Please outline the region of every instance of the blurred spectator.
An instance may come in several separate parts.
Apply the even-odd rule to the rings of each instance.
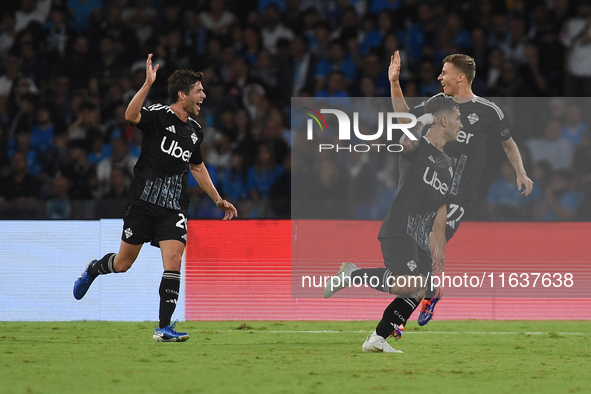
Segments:
[[[472,46],[471,38],[470,34],[466,28],[460,14],[456,12],[452,12],[448,14],[446,24],[446,29],[448,29],[450,34],[452,38],[451,43],[453,46],[453,53],[466,53]],[[444,57],[452,53],[443,53],[442,56]]]
[[[547,96],[549,88],[548,71],[544,69],[542,64],[541,64],[539,51],[538,47],[531,42],[529,42],[524,45],[523,54],[526,61],[520,66],[519,73],[524,76],[525,82],[529,89],[535,97]]]
[[[494,90],[494,89],[498,82],[502,72],[502,68],[504,61],[503,53],[501,49],[497,47],[494,47],[489,49],[488,56],[488,61],[485,78],[487,91],[490,90]]]
[[[171,28],[176,27],[183,26],[182,17],[187,14],[189,10],[183,10],[182,8],[183,4],[179,1],[166,1],[164,5],[164,15],[163,15],[157,19],[158,27],[158,33],[161,33]],[[196,16],[195,10],[191,10],[194,15]],[[182,15],[181,11],[186,11]],[[188,44],[186,40],[184,44]],[[188,37],[184,36],[185,40]]]
[[[207,31],[203,26],[198,14],[195,10],[189,8],[184,11],[184,33],[183,37],[185,45],[190,48],[190,50],[195,52],[200,57],[206,53],[207,47]],[[197,68],[200,69],[204,68],[204,64],[200,63]],[[174,26],[179,26],[175,24]]]
[[[228,199],[237,203],[238,209],[242,208],[243,215],[247,218],[250,211],[250,196],[247,187],[247,172],[248,168],[245,162],[245,155],[240,150],[236,150],[231,153],[230,163],[230,168],[226,169],[221,175],[220,180],[220,185],[221,193]]]
[[[57,132],[55,122],[54,124],[52,111],[49,105],[43,103],[36,111],[36,122],[31,131],[31,149],[37,152],[40,157],[45,157],[51,149],[54,143],[54,137]]]
[[[125,24],[122,17],[122,9],[120,5],[116,3],[113,3],[108,6],[106,18],[103,19],[99,27],[99,36],[102,37],[108,36],[112,38],[117,53],[121,55],[127,62],[131,62],[137,57],[140,47],[140,43],[137,36],[136,31]]]
[[[374,23],[374,17],[369,15],[364,18],[363,28],[366,32],[359,46],[359,55],[364,56],[368,54],[373,49],[380,47],[386,34],[392,29],[393,25],[391,15],[386,11],[380,11],[377,17],[376,23]]]
[[[45,21],[48,15],[47,3],[51,4],[51,0],[20,0],[20,8],[15,15],[15,29],[17,33],[25,29],[30,23],[35,22],[42,25]]]
[[[131,183],[131,179],[126,169],[121,167],[113,167],[110,176],[110,187],[107,193],[101,196],[97,209],[98,211],[98,216],[102,218],[123,218],[129,198],[128,189]]]
[[[317,63],[315,76],[316,78],[316,92],[327,88],[327,81],[328,77],[331,72],[339,71],[343,77],[343,82],[346,84],[351,84],[354,78],[356,77],[357,69],[351,57],[347,55],[344,45],[339,41],[335,41],[330,42],[329,51],[329,55],[327,59],[322,59]]]
[[[0,177],[1,177],[7,174],[10,168],[10,160],[8,156],[8,143],[9,139],[8,134],[6,130],[0,121]]]
[[[377,171],[375,161],[371,160],[370,156],[366,153],[350,152],[347,156],[347,166],[349,182],[349,188],[348,195],[351,197],[349,201],[352,207],[355,207],[355,217],[359,219],[364,219],[371,218],[370,210],[374,207],[377,194],[377,189],[378,183],[375,175]]]
[[[27,92],[22,94],[18,93],[22,89],[26,89],[30,82],[25,78],[18,77],[16,84],[13,88],[14,98],[16,102],[15,114],[10,119],[9,128],[8,132],[10,137],[14,136],[15,132],[18,130],[31,130],[35,123],[35,109],[38,102],[39,98],[36,94]]]
[[[428,59],[424,59],[426,60],[421,61],[419,67],[418,90],[419,96],[430,97],[436,94],[441,88],[441,83],[437,79],[437,73],[434,62]]]
[[[13,155],[11,161],[11,169],[9,174],[0,178],[0,216],[4,219],[21,219],[34,218],[37,209],[36,205],[39,201],[41,188],[39,179],[28,172],[26,154],[17,150]]]
[[[490,218],[497,221],[515,221],[526,220],[530,218],[530,213],[527,206],[532,203],[532,198],[522,195],[517,186],[515,172],[510,163],[506,160],[501,163],[501,176],[492,182],[488,190],[486,199],[488,203]]]
[[[251,120],[248,113],[244,108],[240,108],[235,115],[235,137],[232,143],[232,150],[238,150],[244,154],[247,166],[250,164],[250,156],[254,156],[254,152],[256,151],[256,142],[252,134]]]
[[[76,32],[67,24],[68,10],[65,6],[58,4],[53,6],[50,19],[45,23],[44,27],[46,34],[46,46],[45,50],[49,58],[49,63],[53,65],[56,61],[60,60],[63,61],[70,50],[76,36]]]
[[[121,17],[126,25],[131,29],[135,31],[140,44],[140,46],[145,44],[152,36],[154,31],[154,26],[157,19],[157,12],[151,5],[151,0],[133,0],[132,5],[124,8],[121,13]]]
[[[14,138],[9,141],[9,157],[12,157],[15,152],[18,151],[25,154],[27,162],[27,171],[31,174],[38,177],[42,171],[43,167],[43,159],[36,150],[31,149],[31,133],[30,129],[17,129],[15,133]]]
[[[291,130],[284,127],[284,122],[283,115],[277,107],[271,107],[267,112],[264,124],[259,137],[260,142],[264,144],[270,144],[274,155],[273,157],[277,163],[282,163],[289,152],[289,145],[287,141],[290,141],[290,134]]]
[[[320,90],[316,93],[316,97],[350,97],[346,90],[345,77],[342,71],[336,70],[329,73],[326,79],[326,84],[324,88]]]
[[[411,58],[411,63],[417,63],[424,58],[434,58],[436,50],[438,27],[438,22],[435,16],[433,4],[425,2],[418,5],[418,21],[410,26],[406,32],[406,48]]]
[[[13,54],[9,54],[5,59],[4,64],[4,74],[0,75],[0,119],[4,118],[7,110],[8,100],[12,90],[13,84],[17,79],[19,75],[20,65],[21,62],[19,57]]]
[[[239,55],[243,57],[251,64],[255,63],[258,57],[259,52],[262,50],[262,40],[259,29],[255,26],[248,25],[244,28],[243,33],[243,43],[238,52]]]
[[[545,159],[551,166],[553,170],[564,169],[570,168],[573,158],[573,145],[569,141],[562,137],[562,125],[557,121],[551,120],[545,127],[543,138],[533,138],[524,142],[530,152],[532,164]]]
[[[530,89],[526,84],[523,78],[519,73],[517,64],[511,60],[504,60],[501,67],[501,74],[495,85],[488,90],[488,95],[495,97],[530,97],[532,93]]]
[[[348,187],[349,178],[339,171],[336,164],[336,160],[327,157],[325,158],[319,158],[315,164],[314,176],[305,184],[309,186],[307,190],[301,191],[302,197],[298,199],[298,204],[303,204],[303,207],[298,207],[298,211],[301,211],[307,218],[324,219],[333,219],[349,217],[351,208],[347,202],[349,186]]]
[[[81,140],[73,140],[68,144],[71,161],[61,169],[61,174],[68,179],[70,183],[69,194],[70,199],[75,200],[93,200],[99,185],[97,175],[97,167],[88,160],[87,154],[88,154],[85,142]]]
[[[254,165],[249,168],[247,174],[247,188],[251,196],[255,200],[268,197],[272,186],[276,179],[283,173],[283,168],[276,162],[272,146],[269,144],[261,144],[258,149],[258,151]]]
[[[212,145],[211,149],[208,150],[207,156],[205,159],[208,165],[216,166],[221,174],[230,167],[231,150],[230,143],[230,139],[228,135],[222,132],[217,132],[213,138]]]
[[[291,41],[294,37],[294,33],[288,28],[281,23],[281,19],[280,10],[278,6],[274,4],[270,4],[265,8],[264,15],[265,26],[261,32],[261,35],[264,47],[273,54],[275,54],[277,50],[277,43],[281,38],[285,38]]]
[[[375,97],[390,97],[390,82],[388,78],[388,70],[380,60],[380,58],[376,51],[371,51],[365,58],[362,66],[363,68],[363,76],[371,78],[375,88]]]
[[[505,14],[497,11],[493,13],[491,19],[489,29],[488,43],[489,47],[497,47],[501,48],[509,42],[511,38],[508,29],[508,16]]]
[[[73,42],[71,53],[67,56],[65,62],[58,66],[69,79],[71,88],[74,90],[79,89],[85,89],[88,87],[88,83],[94,69],[94,62],[90,50],[90,46],[88,37],[84,35],[78,35]]]
[[[97,165],[103,160],[111,156],[111,146],[107,143],[104,142],[104,138],[102,133],[100,129],[96,128],[90,128],[87,133],[85,141],[87,141],[89,147],[88,160],[93,164]]]
[[[331,26],[325,21],[318,21],[314,26],[314,34],[313,45],[311,45],[311,50],[314,55],[319,59],[327,59],[329,54],[330,36]]]
[[[107,193],[111,184],[110,176],[113,168],[116,167],[121,167],[129,174],[133,174],[133,168],[137,161],[138,157],[134,156],[129,153],[129,142],[123,137],[117,137],[111,143],[111,156],[107,157],[100,161],[96,167],[97,168],[98,188],[98,194],[103,195]]]
[[[90,101],[85,101],[80,106],[76,119],[68,128],[68,135],[70,140],[86,140],[90,129],[100,128],[100,114],[99,109],[96,104]]]
[[[527,40],[525,26],[525,22],[519,18],[514,18],[509,23],[509,36],[507,41],[501,43],[501,49],[503,50],[505,58],[514,61],[518,64],[522,64],[526,62],[525,47]]]
[[[211,0],[209,3],[209,10],[200,13],[199,16],[203,24],[203,27],[215,35],[220,36],[224,36],[228,34],[232,25],[236,21],[236,17],[233,13],[226,10],[226,0]]]
[[[314,54],[309,51],[308,39],[302,35],[294,38],[290,45],[290,57],[288,61],[279,65],[279,76],[278,85],[283,88],[278,91],[282,97],[282,105],[290,105],[291,97],[297,97],[302,89],[310,91],[314,90],[316,68],[318,60]]]
[[[62,176],[56,176],[53,180],[50,190],[50,197],[46,203],[46,213],[47,219],[54,220],[61,220],[70,219],[71,215],[71,206],[69,196],[69,183],[68,179]]]
[[[85,33],[92,27],[93,21],[99,20],[99,15],[102,5],[100,0],[67,0],[67,6],[69,7],[73,20],[73,27],[80,33]]]
[[[271,54],[268,51],[264,50],[260,52],[255,63],[251,65],[249,74],[248,72],[248,65],[244,68],[251,80],[256,81],[261,84],[272,97],[276,97],[278,95],[279,81],[278,70]],[[240,59],[239,62],[246,65],[243,59]]]
[[[568,221],[573,220],[579,207],[585,196],[585,192],[578,189],[578,183],[573,172],[566,170],[560,170],[555,172],[550,183],[546,188],[544,198],[540,204],[536,209],[536,219],[540,220],[559,221]]]
[[[47,61],[41,52],[40,52],[37,43],[26,41],[20,45],[19,55],[21,60],[20,71],[23,75],[33,80],[37,87],[44,89],[49,79],[49,69]]]
[[[564,26],[561,35],[561,42],[567,48],[565,90],[565,95],[570,97],[591,96],[591,32],[590,28],[591,14],[591,2],[584,0],[579,0],[576,15],[568,20]]]
[[[14,43],[17,33],[15,27],[15,18],[13,14],[7,12],[0,20],[0,59],[4,59],[8,54]]]
[[[583,121],[582,116],[581,109],[581,105],[576,103],[570,105],[566,111],[565,117],[565,121],[563,125],[562,136],[564,138],[571,142],[575,146],[581,144],[583,138],[588,132],[588,127],[587,123]]]
[[[101,96],[107,92],[112,85],[117,83],[119,79],[127,74],[128,66],[127,68],[116,48],[115,42],[112,37],[108,36],[100,38],[99,45],[99,51],[98,58],[93,62],[94,66],[93,68],[92,77],[97,79],[99,92]]]

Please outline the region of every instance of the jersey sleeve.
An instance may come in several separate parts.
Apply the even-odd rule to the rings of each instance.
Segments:
[[[151,129],[153,129],[157,118],[155,111],[150,109],[154,106],[148,107],[142,107],[140,111],[141,117],[140,122],[136,125],[141,131],[145,132]]]
[[[424,114],[425,114],[425,107],[426,101],[423,101],[421,104],[417,105],[409,110],[409,112],[417,118]]]
[[[198,145],[193,152],[190,158],[189,163],[194,165],[198,165],[202,163],[203,163],[203,159],[200,145]]]
[[[490,105],[491,117],[490,132],[495,139],[501,142],[503,142],[511,138],[511,135],[509,131],[507,121],[502,110],[495,104],[491,102]]]

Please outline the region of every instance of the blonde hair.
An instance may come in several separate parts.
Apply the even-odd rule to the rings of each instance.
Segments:
[[[443,59],[443,63],[450,63],[466,76],[467,81],[471,84],[475,76],[476,72],[476,65],[475,60],[471,57],[467,55],[461,54],[453,54],[449,55]]]

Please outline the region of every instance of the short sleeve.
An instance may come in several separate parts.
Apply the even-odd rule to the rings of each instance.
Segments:
[[[198,165],[202,163],[203,163],[203,159],[200,145],[199,144],[193,152],[189,161],[191,163],[189,164]]]
[[[152,111],[145,107],[141,107],[143,108],[140,111],[141,117],[140,121],[137,125],[138,128],[143,131],[147,131],[149,129],[154,127],[154,125],[156,117],[155,112]]]
[[[509,131],[507,121],[505,116],[502,110],[494,103],[490,102],[491,119],[491,123],[489,129],[495,139],[503,142],[511,138],[511,135]]]

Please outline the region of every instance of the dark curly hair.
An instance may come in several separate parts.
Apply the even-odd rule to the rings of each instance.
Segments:
[[[181,91],[188,95],[198,81],[202,81],[203,77],[203,72],[195,72],[191,70],[176,70],[168,79],[168,91],[170,100],[172,104],[178,101],[178,92]]]

